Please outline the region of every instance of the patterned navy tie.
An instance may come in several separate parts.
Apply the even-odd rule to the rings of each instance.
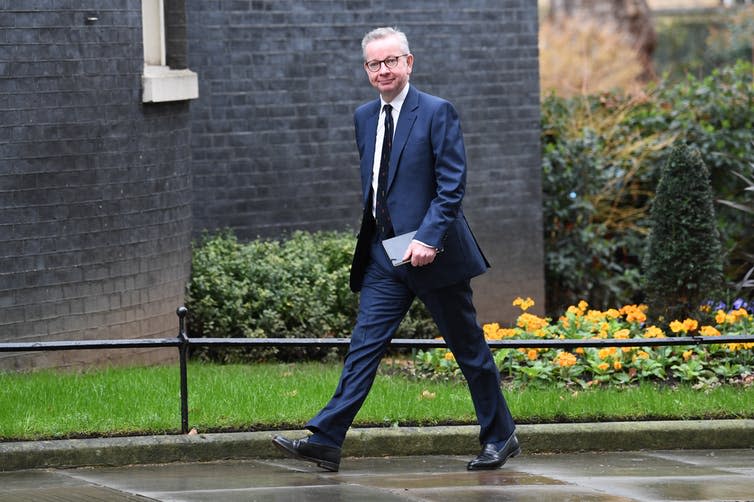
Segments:
[[[393,135],[393,131],[392,106],[388,104],[384,105],[385,117],[385,123],[379,174],[378,175],[378,185],[376,197],[375,218],[378,231],[383,238],[390,238],[393,234],[393,229],[387,205],[387,186],[389,166]]]

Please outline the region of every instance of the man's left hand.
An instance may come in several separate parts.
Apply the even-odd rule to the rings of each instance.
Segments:
[[[425,266],[433,262],[437,254],[437,250],[431,247],[422,244],[416,241],[412,241],[403,257],[403,261],[407,261],[410,260],[411,265],[415,267]]]

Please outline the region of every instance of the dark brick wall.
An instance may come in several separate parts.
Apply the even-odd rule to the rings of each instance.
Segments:
[[[494,269],[475,281],[476,300],[482,320],[507,320],[515,314],[510,302],[518,295],[535,297],[543,307],[544,295],[539,146],[539,104],[536,2],[529,0],[414,1],[256,0],[208,0],[188,3],[188,66],[200,75],[200,100],[192,105],[192,140],[194,187],[194,232],[231,226],[242,238],[275,237],[292,229],[354,229],[359,216],[358,161],[353,139],[352,112],[357,105],[375,97],[362,68],[360,41],[364,33],[379,25],[395,25],[406,31],[416,59],[412,85],[454,101],[462,117],[469,160],[469,181],[465,210]]]
[[[177,333],[176,307],[181,304],[190,262],[191,209],[189,104],[185,103],[141,105],[142,47],[140,0],[30,1],[0,0],[0,341],[24,341],[159,337],[174,337]],[[83,362],[133,360],[144,362],[175,356],[173,351],[51,352],[35,356],[0,354],[0,368],[73,366]],[[88,25],[84,19],[91,12],[99,19]]]

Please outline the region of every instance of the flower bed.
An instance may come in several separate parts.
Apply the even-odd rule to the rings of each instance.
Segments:
[[[494,357],[503,377],[516,383],[587,387],[604,384],[631,384],[646,381],[662,381],[681,382],[704,386],[726,383],[754,384],[754,343],[721,343],[690,346],[682,346],[578,348],[572,350],[527,348],[493,350]],[[591,310],[585,301],[568,308],[565,314],[555,321],[526,312],[535,304],[531,299],[518,298],[512,303],[522,310],[514,327],[502,327],[497,323],[486,324],[483,328],[487,340],[519,339],[628,339],[694,335],[709,336],[754,334],[754,317],[743,302],[738,301],[729,308],[723,305],[701,307],[701,315],[705,322],[690,319],[671,321],[668,333],[654,325],[647,325],[646,305],[629,305],[605,311]],[[415,368],[420,375],[436,378],[461,376],[452,353],[445,348],[418,352]]]

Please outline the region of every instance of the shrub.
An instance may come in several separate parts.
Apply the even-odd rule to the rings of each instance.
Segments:
[[[667,161],[673,142],[682,135],[699,149],[710,171],[715,197],[736,204],[750,204],[751,193],[745,191],[741,176],[752,179],[754,171],[750,161],[754,154],[751,131],[754,127],[754,90],[751,65],[743,62],[719,70],[701,80],[691,77],[676,86],[663,81],[643,94],[635,96],[608,94],[567,99],[551,95],[542,102],[542,148],[547,297],[546,312],[555,315],[587,294],[587,301],[599,308],[643,301],[639,270],[649,226],[648,210],[662,167]],[[728,206],[716,207],[718,228],[722,235],[725,276],[730,283],[739,282],[750,266],[754,243],[748,214]]]
[[[190,337],[249,337],[324,338],[349,336],[357,310],[358,296],[349,291],[348,280],[355,237],[349,232],[295,232],[284,240],[257,240],[242,244],[229,230],[214,235],[205,234],[193,247],[191,279],[188,286],[186,304],[189,311],[188,328]],[[223,361],[272,358],[286,359],[327,357],[334,352],[323,349],[273,349],[199,350],[194,355]],[[422,305],[414,303],[398,335],[404,337],[421,337],[434,336],[434,326]]]
[[[585,297],[592,304],[605,308],[611,304],[641,301],[633,296],[640,289],[638,252],[647,232],[645,220],[655,181],[655,173],[648,167],[663,155],[673,136],[657,132],[646,134],[640,129],[626,126],[627,117],[638,104],[633,100],[607,102],[595,97],[567,100],[551,97],[542,103],[542,141],[543,205],[545,234],[546,310],[550,313],[557,312]]]
[[[708,171],[697,150],[689,148],[683,141],[679,141],[674,147],[671,155],[663,170],[651,209],[651,229],[644,261],[645,273],[645,289],[653,316],[663,322],[671,320],[695,317],[704,300],[717,295],[722,284],[721,250],[715,217]]]

